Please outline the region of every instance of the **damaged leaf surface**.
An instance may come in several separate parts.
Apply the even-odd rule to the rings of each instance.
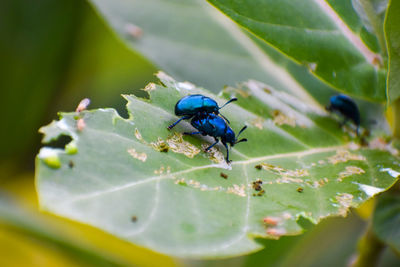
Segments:
[[[399,170],[398,159],[388,151],[356,146],[353,131],[339,129],[338,122],[328,116],[324,110],[306,105],[296,97],[255,81],[244,82],[239,88],[226,88],[223,99],[191,84],[178,82],[163,73],[158,73],[162,85],[151,84],[144,89],[149,93],[150,99],[141,99],[131,95],[124,96],[128,102],[129,119],[122,118],[112,109],[100,109],[82,112],[78,117],[76,113],[62,113],[60,119],[42,128],[45,143],[62,135],[71,135],[75,153],[68,153],[59,149],[42,148],[37,158],[36,179],[41,208],[53,213],[95,226],[130,242],[167,254],[184,257],[208,258],[240,255],[261,249],[261,245],[254,241],[254,237],[277,238],[283,235],[299,234],[303,230],[296,222],[301,216],[315,223],[328,216],[340,215],[345,216],[349,208],[357,206],[372,196],[390,187],[396,180],[388,170]],[[231,151],[232,165],[228,166],[224,161],[225,149],[219,144],[209,152],[204,152],[204,148],[213,142],[211,138],[198,136],[182,136],[181,133],[195,131],[188,122],[182,122],[169,132],[166,127],[178,118],[173,114],[175,104],[183,95],[200,93],[215,98],[220,105],[235,95],[240,101],[227,105],[221,112],[231,121],[230,125],[236,132],[246,124],[249,128],[242,134],[249,142],[237,144]],[[46,164],[46,155],[59,158],[60,166],[55,168]],[[83,119],[84,126],[77,125]]]

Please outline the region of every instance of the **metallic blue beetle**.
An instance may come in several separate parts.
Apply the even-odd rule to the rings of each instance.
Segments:
[[[359,133],[360,119],[360,114],[358,108],[356,104],[349,96],[341,94],[333,96],[330,99],[330,105],[326,107],[327,110],[333,112],[331,111],[336,112],[342,115],[344,118],[343,123],[342,121],[341,126],[343,125],[349,120],[353,121],[357,128],[356,131],[358,137]]]
[[[237,140],[239,136],[247,127],[246,125],[240,130],[237,137],[234,132],[228,125],[225,120],[218,116],[212,113],[208,114],[201,114],[194,117],[191,121],[191,125],[199,131],[190,133],[185,132],[184,134],[187,135],[202,134],[203,136],[208,135],[214,137],[215,141],[212,145],[205,149],[205,152],[209,150],[218,143],[220,138],[222,143],[225,147],[227,151],[227,155],[226,160],[228,163],[230,162],[229,157],[229,150],[227,144],[228,142],[231,147],[238,143],[248,141],[244,137],[243,139]]]
[[[198,94],[190,95],[184,97],[177,102],[175,106],[175,115],[180,116],[184,116],[174,123],[168,126],[168,129],[171,129],[183,119],[189,119],[201,113],[213,113],[217,115],[220,114],[229,124],[229,120],[225,118],[222,114],[219,113],[219,109],[223,108],[226,105],[232,102],[237,100],[237,98],[233,98],[226,102],[223,106],[219,107],[217,102],[210,98],[203,95]]]

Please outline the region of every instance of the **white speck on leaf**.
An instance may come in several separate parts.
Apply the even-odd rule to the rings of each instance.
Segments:
[[[147,154],[143,152],[144,153],[140,153],[138,152],[133,148],[129,149],[127,151],[130,155],[136,159],[141,160],[139,161],[145,162],[147,158]]]
[[[382,172],[386,172],[393,177],[396,178],[400,176],[400,172],[394,170],[390,168],[382,168],[378,171]]]
[[[353,182],[353,183],[358,185],[361,190],[367,195],[370,197],[383,191],[385,189],[363,184],[362,184],[355,182]]]

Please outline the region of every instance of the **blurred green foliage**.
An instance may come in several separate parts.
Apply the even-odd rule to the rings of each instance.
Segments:
[[[8,0],[0,2],[0,111],[5,117],[0,134],[0,202],[13,212],[18,212],[18,224],[5,208],[0,213],[0,266],[69,266],[130,265],[149,266],[153,265],[222,266],[228,264],[234,266],[317,266],[329,262],[334,266],[344,265],[355,246],[364,225],[362,221],[353,216],[347,219],[328,220],[301,236],[283,238],[278,241],[266,241],[267,248],[253,255],[218,261],[187,261],[175,260],[130,246],[126,247],[123,241],[113,240],[99,231],[48,215],[40,215],[37,208],[33,180],[33,162],[41,137],[37,132],[38,128],[56,117],[56,112],[60,110],[72,111],[83,97],[89,97],[92,101],[91,108],[110,106],[125,114],[124,100],[120,97],[120,93],[136,93],[149,82],[155,80],[152,74],[157,70],[149,61],[127,47],[114,35],[86,1],[78,0]],[[383,258],[382,266],[394,266],[400,263],[388,249]],[[3,195],[15,200],[14,205],[23,206],[31,212],[27,212],[4,201]],[[47,218],[54,224],[57,232],[53,237],[48,231]],[[44,231],[44,235],[35,234],[33,226]],[[108,256],[103,255],[104,251],[110,252]],[[77,252],[72,257],[71,250]],[[69,237],[64,239],[63,232]]]
[[[154,79],[152,74],[157,70],[147,60],[130,50],[121,43],[98,17],[86,1],[76,0],[53,1],[49,0],[31,1],[16,0],[0,2],[0,72],[0,109],[6,116],[5,124],[0,136],[1,148],[0,159],[5,160],[11,157],[28,160],[29,166],[33,166],[32,158],[39,143],[38,127],[56,117],[57,110],[73,110],[82,98],[87,97],[91,98],[93,107],[113,106],[124,113],[123,102],[120,97],[121,93],[130,93],[141,88],[148,82]]]

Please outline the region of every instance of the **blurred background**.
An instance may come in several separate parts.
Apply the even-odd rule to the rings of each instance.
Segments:
[[[105,107],[115,107],[122,116],[126,116],[125,103],[120,94],[140,94],[139,89],[155,79],[153,74],[159,70],[146,58],[126,46],[110,29],[88,2],[80,0],[38,0],[34,2],[21,0],[2,0],[0,4],[0,109],[4,119],[0,135],[0,266],[7,266],[220,266],[228,264],[234,266],[346,266],[356,248],[358,239],[366,225],[362,218],[368,216],[368,202],[360,212],[352,211],[347,218],[328,219],[316,227],[305,225],[308,230],[300,236],[282,238],[278,241],[260,240],[267,248],[254,254],[225,260],[192,260],[171,258],[126,243],[96,229],[48,214],[39,213],[34,182],[34,163],[41,139],[38,129],[56,119],[58,111],[73,111],[81,99],[87,97],[91,99],[90,108]],[[399,262],[391,251],[386,250],[381,266],[396,266]]]

